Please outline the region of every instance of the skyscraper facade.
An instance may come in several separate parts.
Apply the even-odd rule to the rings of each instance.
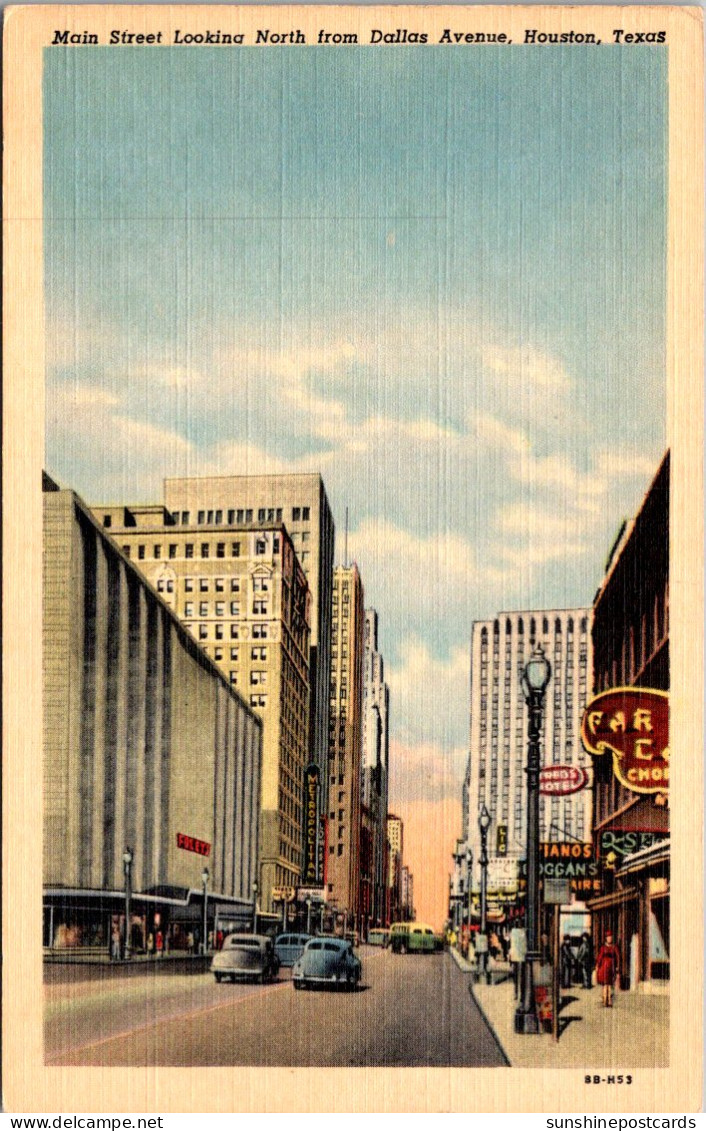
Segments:
[[[591,663],[590,611],[586,609],[504,612],[492,620],[473,622],[471,656],[470,750],[464,793],[464,840],[471,844],[475,861],[480,859],[478,816],[484,803],[491,817],[488,845],[489,856],[524,858],[526,841],[526,806],[527,714],[522,685],[523,670],[535,646],[541,645],[551,665],[551,678],[545,694],[541,748],[542,766],[574,766],[590,771],[590,759],[581,745],[580,725],[589,690]],[[591,834],[591,788],[586,788],[567,796],[541,796],[540,801],[540,835],[542,841],[589,841]]]
[[[365,611],[363,681],[363,748],[361,782],[363,803],[370,812],[372,864],[372,898],[368,913],[372,922],[381,922],[385,919],[386,889],[385,861],[386,857],[389,749],[389,689],[384,680],[384,668],[383,659],[378,649],[378,613],[371,608]]]
[[[211,525],[222,530],[245,523],[285,523],[311,592],[309,676],[310,690],[308,752],[308,762],[318,767],[320,795],[319,810],[321,818],[327,811],[328,714],[331,654],[331,618],[335,528],[323,481],[319,474],[285,474],[279,475],[172,478],[164,480],[164,503],[177,525]],[[323,830],[320,826],[319,868],[323,866]]]
[[[335,569],[332,603],[332,635],[328,769],[329,804],[328,851],[326,863],[326,897],[342,912],[348,912],[357,922],[359,914],[360,841],[361,819],[361,783],[364,621],[363,587],[356,564]]]

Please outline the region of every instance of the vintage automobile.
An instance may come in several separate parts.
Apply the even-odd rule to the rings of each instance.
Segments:
[[[247,934],[230,934],[224,940],[222,949],[215,953],[211,966],[216,982],[227,980],[234,981],[238,978],[250,978],[265,982],[274,979],[279,971],[280,963],[275,953],[272,940],[266,936]]]
[[[295,989],[299,990],[310,986],[340,986],[352,990],[358,985],[362,972],[361,962],[354,954],[351,942],[337,937],[322,936],[309,940],[300,958],[295,962],[292,973],[292,978]]]
[[[275,940],[274,946],[276,954],[281,966],[286,967],[292,967],[301,955],[306,945],[313,936],[305,933],[289,933],[279,935]]]

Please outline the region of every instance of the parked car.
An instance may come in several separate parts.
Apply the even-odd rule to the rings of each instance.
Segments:
[[[245,934],[230,934],[224,940],[222,949],[215,953],[211,966],[216,982],[227,980],[234,981],[238,978],[250,978],[265,982],[274,979],[279,972],[280,964],[274,950],[273,940],[265,936]]]
[[[311,940],[312,936],[308,934],[297,934],[291,933],[279,935],[275,940],[274,946],[276,954],[281,966],[286,967],[291,967],[301,955],[306,945]]]
[[[437,937],[431,927],[425,924],[417,922],[408,922],[406,923],[393,923],[390,930],[390,946],[393,952],[399,954],[405,954],[409,952],[424,952],[429,953],[440,949]]]
[[[350,990],[354,989],[360,981],[362,970],[361,962],[354,954],[351,942],[335,937],[324,936],[312,939],[307,943],[301,956],[294,964],[292,975],[294,987],[298,990],[311,985],[333,985],[344,986]]]

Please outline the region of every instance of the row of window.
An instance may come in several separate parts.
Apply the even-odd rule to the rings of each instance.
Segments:
[[[221,525],[224,521],[224,514],[228,525],[249,524],[254,521],[255,510],[251,508],[231,508],[229,509],[203,509],[196,512],[196,522],[200,525]],[[257,522],[265,523],[283,522],[283,508],[257,508]],[[171,516],[174,524],[191,525],[192,511],[172,511]],[[300,507],[292,507],[292,521],[310,521],[310,507]],[[103,525],[110,526],[110,516],[105,516]]]
[[[199,548],[199,556],[203,559],[214,557],[218,559],[224,559],[228,556],[235,558],[240,557],[241,549],[241,542],[235,541],[230,543],[230,551],[226,542],[203,542],[199,544],[191,543],[182,543],[183,555],[187,560],[196,558],[195,549]],[[269,543],[267,536],[255,538],[255,556],[264,556],[268,554]],[[166,547],[168,559],[175,559],[179,556],[180,544],[169,543]],[[158,543],[152,546],[152,557],[156,560],[162,559],[164,546]],[[147,555],[147,544],[137,544],[137,560],[145,560]],[[276,555],[280,550],[280,535],[275,535],[272,540],[272,550]],[[131,544],[125,544],[122,548],[126,557],[131,558]],[[309,557],[308,552],[299,555],[304,559]]]

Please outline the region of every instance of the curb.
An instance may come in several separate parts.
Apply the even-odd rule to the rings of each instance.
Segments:
[[[500,1053],[504,1059],[507,1067],[512,1067],[512,1063],[494,1029],[486,1013],[474,992],[473,983],[469,982],[469,993],[473,1001],[486,1024]]]

